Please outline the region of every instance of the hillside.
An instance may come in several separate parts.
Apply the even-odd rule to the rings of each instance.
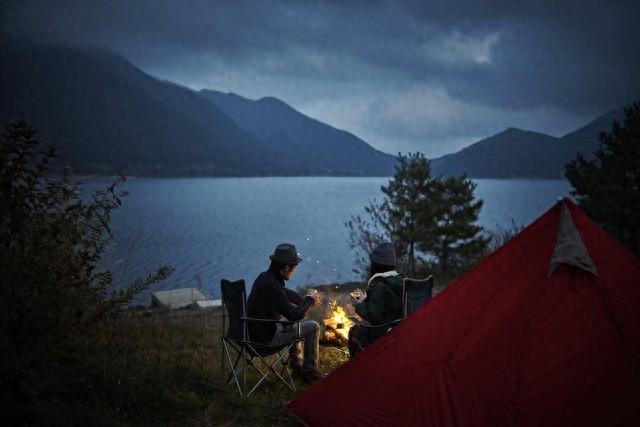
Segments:
[[[580,128],[560,138],[541,133],[510,128],[500,133],[477,142],[457,152],[431,160],[434,174],[455,175],[465,174],[471,177],[483,178],[564,179],[565,164],[576,157],[576,152],[581,152],[587,157],[593,157],[593,152],[597,149],[599,132],[610,130],[612,121],[623,117],[623,109],[617,108],[609,111]]]
[[[250,100],[231,93],[227,94],[210,90],[204,90],[200,92],[213,102],[219,108],[233,119],[237,125],[262,144],[281,154],[282,168],[292,173],[303,173],[320,174],[327,173],[339,175],[393,175],[394,157],[376,150],[352,134],[335,128],[304,115],[277,98],[268,97],[257,100]]]
[[[69,166],[75,174],[112,174],[121,172],[142,176],[284,176],[307,175],[388,176],[393,173],[394,157],[376,150],[358,137],[304,115],[282,101],[272,97],[250,100],[234,94],[208,90],[196,91],[146,74],[117,53],[101,48],[75,48],[35,44],[4,37],[0,40],[0,97],[0,121],[3,125],[17,119],[24,119],[39,131],[40,141],[60,147],[57,167]],[[622,118],[622,108],[614,108],[580,128],[560,138],[541,133],[511,128],[473,144],[460,151],[432,160],[434,174],[457,175],[464,173],[477,178],[519,178],[544,179],[564,177],[564,165],[580,151],[590,157],[597,147],[599,132],[610,130],[612,119]]]
[[[598,147],[598,140],[600,133],[604,131],[610,132],[613,120],[622,120],[624,116],[624,108],[613,108],[582,127],[565,135],[561,139],[565,147],[564,155],[574,159],[576,152],[582,152],[587,158],[592,158],[594,153]]]
[[[492,178],[514,178],[518,177],[537,178],[544,178],[554,174],[562,160],[553,157],[554,145],[558,144],[558,139],[548,135],[510,128],[500,133],[482,140],[456,153],[444,156],[431,162],[435,174],[456,175],[466,174],[473,177]]]
[[[111,174],[122,171],[135,175],[237,175],[253,172],[261,175],[269,171],[269,165],[258,161],[252,153],[261,148],[225,115],[193,91],[152,78],[114,54],[101,51],[83,51],[61,47],[3,42],[0,46],[0,61],[7,65],[0,69],[0,89],[4,99],[0,109],[0,119],[4,123],[17,119],[24,119],[38,130],[42,141],[60,146],[60,166],[70,166],[75,173]]]
[[[313,124],[294,134],[288,134],[283,138],[258,138],[237,123],[245,125],[252,120],[232,119],[205,96],[188,88],[150,76],[114,52],[100,48],[83,49],[35,44],[4,38],[0,42],[0,91],[3,101],[0,107],[0,121],[3,125],[17,119],[25,120],[38,130],[40,141],[60,147],[57,167],[69,166],[75,174],[112,174],[121,172],[141,176],[247,176],[288,175],[388,175],[392,170],[393,158],[376,150],[354,136],[305,117],[305,121]],[[296,120],[304,116],[279,101],[271,99],[258,101],[257,105],[276,105],[275,116],[280,120],[278,129],[296,129]],[[289,114],[278,116],[285,109]]]

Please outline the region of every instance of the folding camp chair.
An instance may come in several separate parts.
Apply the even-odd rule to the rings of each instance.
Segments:
[[[402,317],[379,325],[373,325],[362,321],[355,317],[351,317],[357,323],[359,328],[362,328],[368,331],[368,335],[378,338],[398,324],[409,316],[432,297],[433,287],[433,276],[431,275],[425,279],[418,279],[404,278],[403,283],[402,297],[403,299],[403,313]],[[355,339],[353,340],[361,352],[367,343],[362,343]]]
[[[223,311],[223,331],[222,344],[230,372],[227,382],[228,384],[235,383],[241,397],[249,396],[264,382],[270,372],[294,392],[296,388],[288,365],[290,352],[294,346],[303,340],[300,331],[300,322],[250,318],[246,314],[246,293],[244,280],[230,281],[222,279],[221,288]],[[264,322],[283,325],[294,328],[297,332],[296,338],[285,345],[273,346],[251,341],[248,331],[248,324],[255,322]],[[256,383],[248,391],[247,384],[247,370],[254,370],[259,377]],[[267,357],[273,355],[276,360],[269,364]],[[225,330],[227,317],[229,327]],[[281,363],[279,371],[275,368]],[[231,356],[235,355],[235,362]]]

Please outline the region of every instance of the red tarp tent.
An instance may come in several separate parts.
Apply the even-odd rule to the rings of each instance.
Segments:
[[[288,409],[307,426],[416,426],[640,426],[640,260],[614,240],[569,200],[564,199],[471,271],[449,286],[399,326],[289,404]]]

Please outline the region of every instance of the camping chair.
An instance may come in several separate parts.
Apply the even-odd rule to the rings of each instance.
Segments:
[[[292,348],[304,339],[300,336],[300,322],[250,318],[246,316],[246,293],[244,280],[232,281],[222,279],[221,288],[223,312],[223,329],[222,344],[230,372],[227,382],[228,384],[235,383],[241,397],[250,396],[267,377],[271,373],[293,391],[295,391],[295,385],[288,366],[289,354]],[[274,346],[251,341],[248,332],[248,324],[252,322],[266,322],[276,324],[289,325],[297,330],[297,337],[286,345]],[[258,373],[259,378],[249,391],[247,385],[247,370],[253,370]],[[266,358],[275,354],[275,361],[270,364]],[[276,370],[278,363],[282,365],[280,371]],[[228,318],[228,327],[225,331],[227,316]]]
[[[409,316],[425,303],[432,297],[433,287],[433,276],[431,275],[425,279],[418,279],[404,278],[403,283],[402,297],[403,299],[403,317],[378,325],[373,325],[362,321],[355,316],[351,318],[357,323],[359,328],[364,328],[369,330],[370,334],[377,335],[383,335]],[[361,352],[366,345],[354,339]]]

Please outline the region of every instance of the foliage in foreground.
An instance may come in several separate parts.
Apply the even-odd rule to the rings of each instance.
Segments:
[[[120,178],[106,189],[92,194],[89,199],[81,197],[79,185],[66,174],[60,178],[47,177],[48,166],[55,153],[53,148],[40,153],[34,130],[23,122],[8,125],[0,151],[0,312],[2,357],[0,363],[0,399],[3,409],[2,417],[15,417],[26,423],[40,412],[55,409],[55,413],[61,413],[95,393],[101,369],[93,363],[97,355],[110,351],[109,331],[121,312],[121,308],[137,294],[172,273],[170,268],[162,267],[145,278],[137,280],[128,288],[116,293],[110,291],[112,273],[95,268],[110,238],[109,223],[112,211],[120,206],[123,193],[117,187],[125,178]]]
[[[593,160],[587,160],[582,154],[578,154],[576,159],[566,165],[566,176],[575,189],[572,193],[586,213],[598,222],[619,241],[635,254],[640,256],[640,101],[626,108],[624,122],[613,121],[611,133],[604,132],[600,133],[600,145]]]

